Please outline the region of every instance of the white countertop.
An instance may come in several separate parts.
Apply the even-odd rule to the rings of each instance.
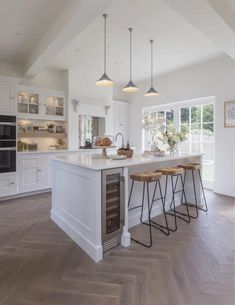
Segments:
[[[30,151],[26,151],[18,152],[16,153],[20,155],[27,154],[37,154],[52,153],[56,154],[57,153],[73,153],[86,152],[90,154],[90,153],[94,153],[94,151],[101,151],[101,149],[98,149],[94,148],[92,149],[84,149],[70,150],[66,149],[62,150],[42,150]],[[116,149],[118,148],[109,148],[112,150]]]
[[[195,157],[199,157],[203,155],[202,153],[189,154],[167,155],[163,157],[155,157],[149,156],[144,158],[141,153],[135,153],[132,158],[129,158],[122,160],[103,159],[100,154],[95,153],[91,154],[83,154],[75,153],[67,155],[55,157],[54,161],[58,161],[60,162],[82,167],[93,170],[99,170],[115,168],[124,167],[128,167],[136,165],[146,164],[151,163],[178,160]]]

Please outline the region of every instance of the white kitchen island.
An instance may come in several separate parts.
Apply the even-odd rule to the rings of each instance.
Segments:
[[[73,154],[58,157],[52,161],[53,171],[52,202],[51,219],[65,232],[91,257],[96,261],[103,260],[104,230],[101,223],[104,221],[103,204],[104,197],[102,194],[104,179],[104,173],[121,173],[123,187],[121,193],[124,204],[124,211],[121,220],[122,223],[120,235],[121,235],[120,242],[122,246],[127,247],[130,245],[130,237],[129,228],[139,223],[140,208],[128,213],[128,199],[130,183],[129,174],[136,172],[154,170],[162,168],[176,166],[180,164],[189,162],[202,163],[202,154],[192,154],[170,155],[163,157],[144,157],[140,154],[135,154],[131,159],[119,160],[104,159],[98,154],[87,154],[75,153]],[[192,193],[191,177],[189,175],[185,186],[188,202],[193,202]],[[133,201],[140,204],[142,193],[142,187],[136,187],[133,193]],[[161,213],[160,206],[156,204],[152,211],[152,217]],[[169,188],[168,193],[167,205],[171,198],[171,191]],[[164,178],[161,178],[162,186],[164,188]],[[147,217],[146,211],[143,218]]]

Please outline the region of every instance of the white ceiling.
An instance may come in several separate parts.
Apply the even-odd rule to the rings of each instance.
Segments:
[[[105,11],[109,14],[108,23],[108,72],[109,76],[119,83],[124,83],[128,81],[129,73],[128,69],[129,61],[129,36],[128,27],[133,26],[133,80],[140,81],[149,77],[149,39],[155,39],[155,74],[162,74],[176,69],[212,58],[219,55],[223,52],[218,48],[208,39],[162,0],[117,0]],[[94,81],[101,76],[102,72],[103,58],[103,20],[101,15],[52,61],[50,68],[61,69],[65,69],[76,66],[85,69],[89,66],[90,76]]]
[[[46,68],[61,70],[77,67],[86,73],[92,82],[101,76],[103,69],[103,23],[102,12],[108,13],[108,74],[115,82],[123,84],[127,82],[129,77],[129,35],[128,28],[133,26],[133,80],[138,82],[148,78],[150,71],[150,54],[149,39],[154,39],[154,57],[155,61],[154,70],[155,75],[162,74],[213,58],[222,54],[226,54],[235,60],[235,0],[118,0],[0,0],[0,61],[21,64],[24,75],[31,76],[36,75],[37,71]]]
[[[53,23],[68,2],[65,0],[0,0],[0,61],[3,61],[13,63],[23,63],[32,52],[34,48]]]

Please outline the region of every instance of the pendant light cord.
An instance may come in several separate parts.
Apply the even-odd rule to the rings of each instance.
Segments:
[[[150,40],[151,46],[151,87],[153,87],[153,40]]]
[[[106,20],[108,16],[107,14],[103,14],[104,22],[104,72],[106,75]]]
[[[130,81],[132,81],[132,32],[133,28],[129,28],[130,36]]]

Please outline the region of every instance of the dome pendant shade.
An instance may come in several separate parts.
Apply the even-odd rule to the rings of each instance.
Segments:
[[[127,93],[133,93],[138,91],[139,90],[137,86],[133,83],[132,78],[132,34],[133,28],[129,28],[130,36],[130,79],[129,83],[121,90]]]
[[[158,96],[159,94],[159,93],[153,86],[153,40],[150,40],[151,48],[151,86],[150,88],[145,94],[146,97]]]
[[[113,86],[114,82],[108,77],[106,73],[105,72],[99,80],[97,80],[96,85],[100,87],[109,87]]]
[[[129,83],[122,89],[123,91],[129,93],[136,92],[140,89],[132,82],[134,81],[129,81]]]
[[[160,92],[156,91],[152,86],[145,94],[146,97],[157,96],[160,94],[158,93]]]
[[[101,77],[101,78],[97,80],[96,85],[100,87],[109,87],[113,85],[114,83],[108,76],[106,73],[106,60],[107,62],[106,53],[106,21],[108,16],[107,14],[103,14],[104,22],[104,73]]]

